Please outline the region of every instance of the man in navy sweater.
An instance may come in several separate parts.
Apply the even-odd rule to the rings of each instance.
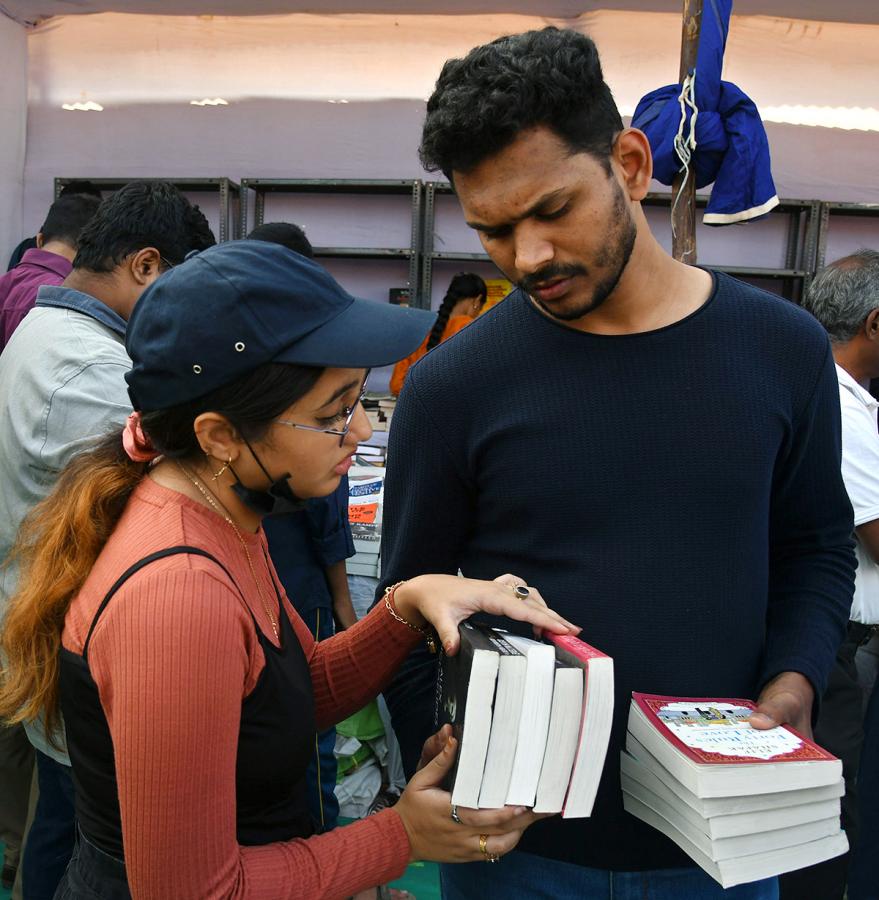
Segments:
[[[802,310],[724,275],[679,264],[664,251],[649,230],[640,202],[649,190],[652,162],[646,136],[623,126],[590,39],[552,28],[497,40],[445,65],[427,109],[421,151],[423,163],[451,179],[465,216],[495,263],[519,287],[506,301],[415,365],[400,398],[392,429],[385,503],[384,585],[431,570],[484,578],[514,570],[539,588],[552,607],[584,628],[582,637],[615,658],[615,725],[593,817],[538,822],[498,865],[444,866],[444,897],[565,898],[775,898],[775,878],[725,892],[661,834],[623,812],[618,763],[632,690],[672,695],[757,697],[756,728],[787,722],[806,733],[847,623],[853,587],[852,513],[840,475],[839,400],[833,359],[824,330]],[[415,653],[386,694],[409,769],[432,728],[435,662]]]

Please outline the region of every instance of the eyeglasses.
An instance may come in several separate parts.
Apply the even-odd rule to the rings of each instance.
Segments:
[[[334,419],[343,419],[344,423],[342,428],[312,426],[296,423],[282,419],[277,419],[275,423],[289,426],[294,428],[336,436],[340,437],[339,444],[340,448],[350,430],[351,422],[358,407],[362,402],[366,394],[367,388],[367,381],[369,372],[361,387],[361,391],[357,400],[352,406],[344,407]]]

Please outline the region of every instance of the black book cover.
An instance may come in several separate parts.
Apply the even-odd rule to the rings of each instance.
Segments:
[[[463,736],[467,699],[474,656],[477,650],[484,650],[503,655],[519,655],[519,651],[507,641],[502,634],[487,626],[466,621],[459,624],[460,646],[458,653],[454,656],[443,655],[439,667],[436,692],[436,729],[447,723],[452,725],[453,733],[459,745],[455,763],[446,781],[447,790],[454,784]]]

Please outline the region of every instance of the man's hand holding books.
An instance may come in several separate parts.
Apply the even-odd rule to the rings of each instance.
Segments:
[[[812,738],[811,715],[815,692],[807,678],[798,672],[783,672],[768,682],[761,693],[755,711],[750,718],[750,724],[756,729],[762,730],[788,724],[805,737]]]

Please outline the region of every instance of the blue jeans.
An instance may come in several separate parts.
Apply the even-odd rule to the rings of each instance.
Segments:
[[[25,900],[52,900],[73,852],[76,836],[73,781],[70,767],[59,763],[40,751],[36,751],[36,758],[39,788],[39,796],[32,824],[27,836],[22,864],[22,888]]]
[[[70,863],[55,895],[55,900],[131,900],[124,863],[106,854],[91,843],[80,832]],[[168,896],[173,896],[173,874],[169,874],[169,881],[171,885]]]
[[[446,900],[556,900],[778,900],[778,885],[774,878],[725,890],[700,868],[673,869],[638,872],[616,872],[578,866],[515,851],[494,864],[482,862],[441,866],[442,897]]]

